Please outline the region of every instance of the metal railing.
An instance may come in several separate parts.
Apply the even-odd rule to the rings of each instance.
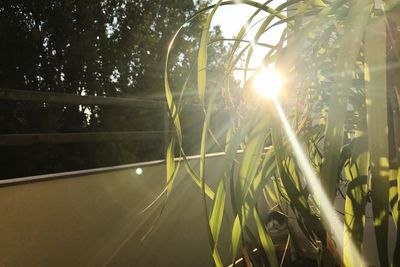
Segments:
[[[160,139],[164,138],[165,146],[168,142],[170,132],[167,103],[166,102],[130,97],[124,98],[120,97],[86,96],[64,93],[8,89],[0,88],[0,100],[51,103],[82,105],[99,105],[120,106],[136,108],[145,108],[162,110],[164,117],[164,131],[143,131],[89,132],[50,133],[8,134],[0,134],[0,146],[17,145],[26,145],[42,143],[52,144],[59,143],[97,142],[119,140],[137,140]]]

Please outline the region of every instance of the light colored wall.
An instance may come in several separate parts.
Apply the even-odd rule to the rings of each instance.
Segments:
[[[92,266],[96,267],[159,266],[212,266],[204,215],[202,196],[201,192],[182,167],[176,179],[174,190],[165,206],[163,214],[159,217],[161,205],[142,213],[144,208],[156,198],[165,185],[165,167],[163,163],[142,166],[143,175],[137,175],[134,167],[110,171],[103,171],[91,174],[84,174],[30,183],[0,186],[0,267],[69,267]],[[368,208],[367,227],[365,234],[365,258],[372,265],[378,266],[370,208]],[[223,157],[211,157],[206,160],[206,177],[213,186],[216,179],[222,176]],[[395,228],[391,222],[390,251],[392,256],[395,240]],[[224,258],[229,259],[229,246],[219,248]],[[225,226],[221,239],[227,241],[230,233]],[[153,224],[153,230],[144,241],[140,241]],[[193,167],[198,169],[198,160],[190,160]],[[340,210],[343,202],[338,199],[336,207]]]
[[[213,266],[209,250],[202,203],[201,192],[185,173],[183,168],[176,181],[176,187],[166,205],[162,216],[156,222],[160,209],[151,209],[146,212],[140,213],[162,190],[165,183],[165,170],[163,164],[142,167],[143,174],[138,176],[133,168],[53,180],[0,187],[0,266],[14,267],[95,266]],[[223,164],[215,164],[223,159],[214,157],[207,160],[215,166],[209,174],[210,180],[220,175],[218,166]],[[154,222],[154,229],[145,241],[139,240]]]

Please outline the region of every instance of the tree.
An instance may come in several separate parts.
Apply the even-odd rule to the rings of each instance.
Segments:
[[[3,1],[0,5],[0,35],[4,37],[0,45],[0,87],[18,89],[61,92],[82,95],[113,96],[124,97],[135,96],[163,100],[163,64],[169,43],[176,29],[186,21],[197,9],[192,0],[183,1],[117,0],[93,1],[18,0],[16,1]],[[1,101],[0,110],[0,133],[75,132],[96,131],[163,130],[162,113],[152,110],[99,106],[63,105],[44,103],[11,102]],[[2,167],[1,177],[11,177],[119,164],[163,157],[163,145],[162,140],[155,142],[108,142],[92,144],[46,145],[35,145],[23,147],[1,147],[0,163]],[[201,29],[197,24],[188,24],[184,29],[172,54],[176,63],[170,66],[173,73],[171,81],[178,86],[183,83],[192,63],[187,55],[193,54],[197,46]]]

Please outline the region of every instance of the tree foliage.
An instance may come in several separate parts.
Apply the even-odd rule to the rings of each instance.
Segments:
[[[0,3],[0,34],[2,38],[0,45],[0,88],[7,88],[40,91],[48,91],[84,95],[128,97],[132,96],[163,100],[163,64],[169,43],[175,30],[189,18],[198,8],[191,0],[180,1],[120,0],[89,1],[77,0],[57,1],[53,0],[11,1],[6,0]],[[127,107],[64,105],[57,104],[1,101],[0,110],[0,133],[84,132],[88,131],[163,130],[163,119],[162,112],[154,110],[134,109]],[[163,158],[163,140],[147,142],[126,141],[89,144],[49,145],[34,145],[22,147],[2,147],[0,157],[1,177],[11,177],[119,164],[142,160]],[[201,28],[195,24],[189,24],[182,29],[184,33],[177,41],[180,45],[171,53],[175,63],[170,66],[173,83],[179,87],[183,84],[192,64],[187,55],[193,54],[198,45]],[[223,50],[215,50],[218,55]]]

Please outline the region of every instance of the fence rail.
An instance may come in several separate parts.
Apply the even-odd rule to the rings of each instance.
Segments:
[[[6,134],[0,135],[0,146],[19,145],[44,144],[68,143],[91,142],[113,141],[130,140],[138,140],[161,139],[165,137],[166,131],[126,131],[124,132],[93,132],[87,133],[83,132],[77,133],[48,133],[26,134]]]
[[[43,102],[52,103],[77,104],[84,105],[102,105],[125,106],[131,107],[152,108],[166,108],[166,102],[128,97],[127,98],[117,97],[92,96],[84,95],[86,96],[72,94],[55,92],[43,91],[38,91],[20,90],[0,88],[0,99],[6,100],[21,101]]]
[[[105,132],[84,132],[62,133],[43,133],[21,134],[0,134],[0,146],[20,145],[43,144],[68,143],[91,142],[113,141],[124,140],[137,140],[164,139],[165,146],[167,146],[170,134],[167,104],[166,102],[129,97],[125,98],[119,97],[87,96],[64,93],[44,91],[37,91],[21,90],[0,88],[0,100],[56,103],[82,105],[100,105],[121,106],[142,108],[159,109],[164,113],[164,131],[127,131]]]

